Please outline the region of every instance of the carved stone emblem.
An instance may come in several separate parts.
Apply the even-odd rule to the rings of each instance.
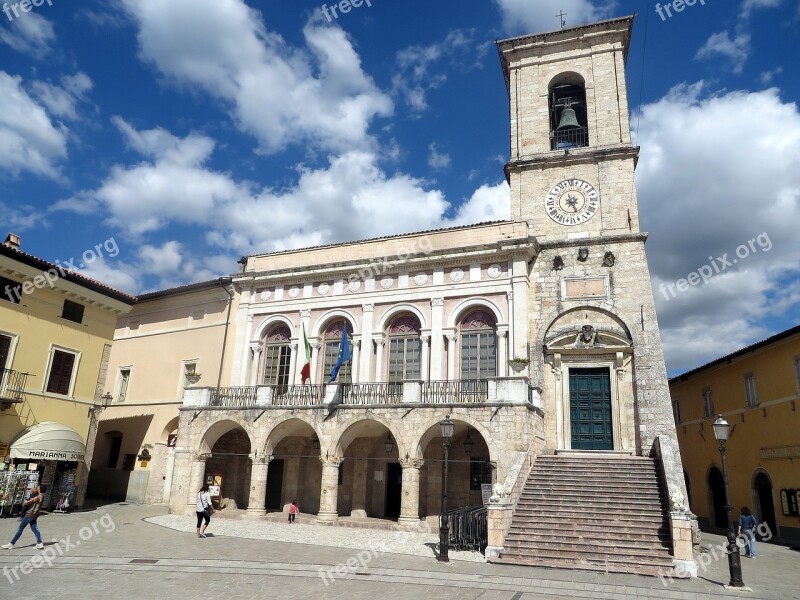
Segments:
[[[579,249],[578,255],[578,259],[580,262],[584,262],[588,259],[589,255],[589,249],[585,247]]]

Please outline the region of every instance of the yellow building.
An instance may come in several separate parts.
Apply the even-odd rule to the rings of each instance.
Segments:
[[[7,515],[21,499],[26,487],[37,481],[48,485],[48,503],[55,505],[70,493],[72,502],[86,477],[85,448],[91,418],[102,400],[105,372],[117,319],[129,311],[136,298],[19,250],[19,236],[10,234],[0,249],[0,511]]]
[[[766,522],[776,539],[790,544],[800,540],[800,381],[800,325],[669,380],[670,388],[691,508],[698,517],[701,525],[711,528],[727,528],[721,461],[712,426],[717,414],[721,414],[731,426],[727,457],[731,501],[735,518],[742,506],[749,506],[759,522]]]
[[[179,413],[186,387],[195,385],[205,387],[228,386],[230,367],[233,357],[233,327],[229,326],[238,304],[228,277],[140,295],[131,312],[118,320],[103,389],[111,394],[111,403],[97,414],[96,428],[91,429],[86,462],[91,466],[87,495],[96,498],[134,502],[165,503],[169,501]]]

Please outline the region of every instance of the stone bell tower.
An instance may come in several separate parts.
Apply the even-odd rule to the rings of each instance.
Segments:
[[[645,250],[646,234],[640,231],[634,175],[639,149],[631,144],[625,68],[634,21],[631,16],[497,42],[510,99],[510,159],[505,169],[511,190],[512,219],[530,223],[541,249],[529,275],[533,293],[529,295],[531,379],[542,387],[545,404],[547,446],[554,449],[616,450],[648,455],[658,435],[675,436],[665,367]],[[597,387],[597,398],[580,405],[581,390]]]
[[[507,40],[499,43],[510,100],[510,159],[505,169],[511,190],[511,219],[530,221],[541,241],[606,236],[639,231],[634,172],[639,149],[631,145],[625,69],[631,36],[633,16],[584,26]]]

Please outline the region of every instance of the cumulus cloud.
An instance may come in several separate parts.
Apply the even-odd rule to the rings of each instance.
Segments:
[[[3,99],[3,110],[0,110],[0,169],[17,176],[22,172],[28,172],[54,179],[60,179],[59,163],[67,157],[67,146],[68,130],[64,125],[52,123],[44,108],[31,97],[22,86],[22,78],[0,71],[0,95]]]
[[[6,44],[16,52],[41,59],[48,55],[52,49],[52,45],[56,38],[53,26],[49,20],[35,12],[24,14],[24,18],[15,18],[12,22],[0,16],[0,42]]]
[[[669,370],[681,371],[734,350],[768,333],[761,324],[764,318],[796,311],[800,292],[800,241],[795,232],[800,218],[800,114],[796,105],[782,101],[777,88],[758,92],[736,91],[714,94],[702,83],[678,86],[659,101],[642,107],[640,137],[642,152],[637,174],[643,229],[651,231],[648,254]],[[726,254],[731,264],[715,272],[708,283],[695,285],[673,294],[668,286],[707,265],[714,268]]]
[[[239,0],[121,0],[122,5],[137,26],[140,57],[178,84],[196,88],[227,103],[238,128],[258,138],[262,152],[276,152],[291,143],[311,143],[325,150],[339,151],[352,148],[366,149],[372,143],[367,130],[374,117],[391,115],[393,103],[362,70],[360,59],[346,33],[338,27],[324,25],[313,19],[304,28],[305,48],[294,48],[280,36],[267,30],[259,12]]]
[[[451,158],[448,153],[439,151],[435,143],[431,143],[429,146],[428,165],[433,169],[445,169],[449,167],[451,163]]]
[[[31,85],[33,93],[48,110],[52,114],[60,118],[72,120],[77,119],[77,106],[78,102],[85,99],[87,92],[93,88],[93,82],[84,72],[79,72],[74,75],[61,77],[61,85],[57,85],[43,81],[34,81]]]
[[[744,66],[750,55],[751,43],[751,36],[746,33],[737,33],[734,37],[727,31],[722,31],[711,35],[704,45],[699,49],[696,55],[696,59],[715,59],[721,56],[728,60],[730,67],[735,74],[742,73]]]

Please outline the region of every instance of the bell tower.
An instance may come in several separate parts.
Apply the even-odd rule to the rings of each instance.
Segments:
[[[511,219],[530,222],[540,241],[552,241],[612,236],[639,231],[634,173],[639,150],[631,144],[625,70],[633,23],[633,16],[500,41],[498,46],[510,100],[510,159],[505,169],[511,192]]]

